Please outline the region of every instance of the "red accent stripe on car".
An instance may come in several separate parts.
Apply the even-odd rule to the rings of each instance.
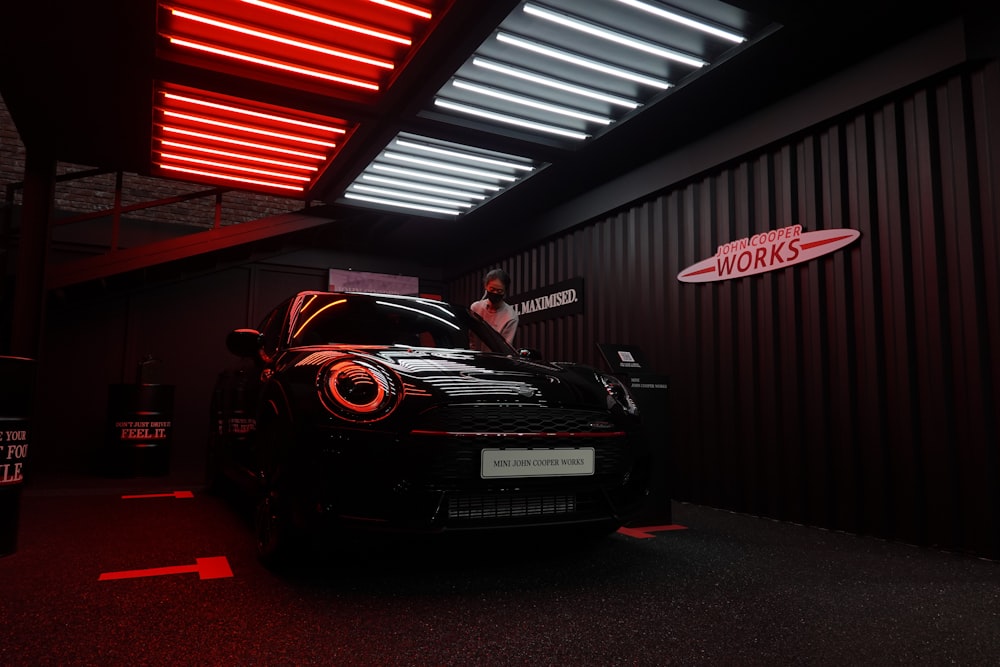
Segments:
[[[620,437],[625,435],[625,431],[599,432],[544,432],[522,433],[498,432],[458,432],[414,429],[410,433],[414,435],[468,437],[513,437],[517,438],[534,437],[556,437],[571,438]]]

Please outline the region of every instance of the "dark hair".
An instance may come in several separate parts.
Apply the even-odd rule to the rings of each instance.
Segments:
[[[484,284],[485,284],[494,279],[498,279],[503,283],[505,291],[509,291],[510,277],[508,273],[502,269],[497,268],[489,271],[484,278]]]

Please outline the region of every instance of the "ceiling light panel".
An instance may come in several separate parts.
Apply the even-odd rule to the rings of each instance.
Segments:
[[[432,1],[397,2],[386,0],[182,0],[178,3],[162,1],[158,4],[159,57],[289,85],[291,80],[329,94],[340,92],[362,96],[378,94],[390,84],[400,66],[432,27],[435,10]]]
[[[195,89],[161,83],[155,91],[152,157],[155,172],[160,176],[301,198],[354,130],[354,125],[344,120],[275,107]]]
[[[643,105],[662,98],[668,91],[710,67],[712,63],[731,55],[764,26],[741,10],[713,0],[678,0],[669,4],[655,0],[523,0],[441,89],[423,115],[545,143],[572,146],[602,133],[627,116],[641,112]]]
[[[541,166],[530,159],[408,133],[400,133],[389,143],[348,188],[341,203],[444,218],[454,218],[470,211],[520,182]]]

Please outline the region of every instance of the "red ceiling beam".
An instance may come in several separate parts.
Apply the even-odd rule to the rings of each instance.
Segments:
[[[330,223],[332,219],[298,213],[291,213],[189,234],[184,236],[116,251],[50,266],[46,278],[46,289],[56,289],[188,258],[277,236],[301,231]]]

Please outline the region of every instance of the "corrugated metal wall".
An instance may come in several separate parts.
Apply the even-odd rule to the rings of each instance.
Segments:
[[[994,64],[934,80],[686,182],[606,218],[586,224],[496,264],[511,272],[514,292],[536,289],[577,276],[584,279],[585,313],[522,326],[517,342],[554,358],[601,364],[597,343],[638,344],[656,371],[670,375],[670,448],[675,499],[858,533],[1000,557],[1000,436],[997,424],[1000,365],[1000,200],[1000,67]],[[708,284],[679,283],[675,276],[682,269],[713,254],[720,243],[797,223],[807,231],[848,226],[863,233],[852,246],[811,262],[751,277]],[[456,301],[471,301],[481,295],[483,269],[455,280],[450,291]]]

